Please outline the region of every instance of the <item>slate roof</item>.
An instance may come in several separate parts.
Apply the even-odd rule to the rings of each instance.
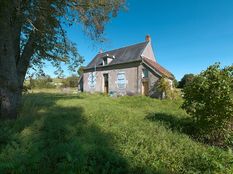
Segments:
[[[129,46],[128,46],[113,50],[102,53],[97,54],[93,59],[85,68],[85,69],[94,68],[96,65],[96,67],[101,66],[102,59],[100,59],[104,57],[108,54],[110,56],[115,56],[115,57],[107,66],[112,65],[124,63],[136,61],[140,61],[141,59],[141,55],[145,48],[149,42],[144,42]]]
[[[114,57],[114,59],[107,65],[104,66],[108,66],[119,64],[137,61],[142,61],[150,67],[155,71],[162,75],[167,77],[171,79],[175,79],[174,78],[173,74],[160,65],[156,62],[150,59],[141,56],[144,50],[149,42],[147,41],[145,42],[139,43],[137,44],[124,47],[117,49],[112,50],[97,54],[93,59],[84,69],[89,69],[97,67],[104,67],[100,64],[103,62],[103,58],[107,56],[107,55],[110,57]]]
[[[156,62],[152,60],[147,58],[143,58],[143,62],[147,64],[156,71],[162,75],[168,77],[166,78],[174,79],[174,75],[163,67]]]

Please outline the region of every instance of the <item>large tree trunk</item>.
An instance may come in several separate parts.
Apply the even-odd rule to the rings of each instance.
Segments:
[[[21,96],[19,91],[12,91],[5,88],[5,89],[0,88],[0,98],[1,96],[0,105],[0,117],[3,119],[15,119],[17,117],[18,113],[18,109],[20,105],[19,105],[21,100]]]
[[[14,48],[12,45],[11,37],[2,37],[2,34],[0,34],[0,117],[5,118],[16,118],[18,106],[20,102],[20,95],[21,89],[20,91],[18,80],[16,66],[15,59]],[[0,32],[2,32],[1,29]]]
[[[0,10],[0,117],[3,118],[12,119],[17,117],[17,112],[19,105],[21,97],[21,91],[18,79],[16,61],[18,54],[18,49],[16,46],[16,41],[17,37],[16,28],[14,20],[16,16],[15,15],[15,7],[12,2],[5,1],[4,6]]]

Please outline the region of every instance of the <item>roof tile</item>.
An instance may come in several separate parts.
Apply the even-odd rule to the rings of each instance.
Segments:
[[[156,62],[150,59],[144,57],[143,60],[143,61],[151,67],[156,71],[167,77],[171,79],[174,79],[174,75],[163,67]]]
[[[105,57],[108,53],[109,56],[113,56],[116,58],[114,59],[108,64],[111,65],[123,63],[135,61],[141,60],[141,55],[148,43],[149,42],[143,42],[137,44],[113,50],[102,53],[97,54],[93,59],[85,68],[86,69],[97,67],[101,64],[102,60],[101,58]]]

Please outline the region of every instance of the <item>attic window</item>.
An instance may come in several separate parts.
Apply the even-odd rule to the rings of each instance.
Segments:
[[[103,60],[103,65],[107,65],[108,64],[108,60],[109,59],[105,58]]]

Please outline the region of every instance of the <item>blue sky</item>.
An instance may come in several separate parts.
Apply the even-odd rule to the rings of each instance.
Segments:
[[[83,33],[80,26],[75,26],[66,29],[71,40],[77,44],[77,48],[79,52],[85,59],[85,66],[93,58],[101,47],[104,51],[109,50],[141,42],[143,42],[147,33],[151,36],[153,48],[156,56],[157,62],[173,73],[179,81],[185,73],[198,73],[212,64],[219,61],[223,66],[233,64],[233,0],[145,0],[141,1],[137,0],[128,0],[127,3],[128,10],[125,12],[120,12],[118,16],[110,21],[106,26],[104,35],[108,40],[104,43],[94,43],[86,36]],[[45,68],[45,72],[53,76],[53,67],[47,64]],[[65,71],[65,75],[69,75],[69,71]]]

